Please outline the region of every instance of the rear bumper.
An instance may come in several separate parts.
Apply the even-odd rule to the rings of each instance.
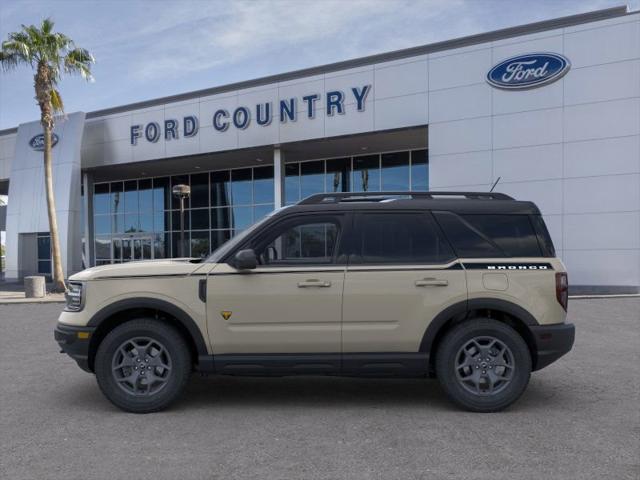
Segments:
[[[58,323],[54,331],[54,337],[61,349],[61,353],[65,353],[75,360],[79,367],[84,370],[91,373],[88,360],[90,340],[95,329],[91,327],[83,327],[71,326]]]
[[[575,326],[569,323],[562,324],[531,326],[530,328],[534,338],[537,353],[533,370],[539,370],[549,365],[570,351],[573,347],[575,336]]]

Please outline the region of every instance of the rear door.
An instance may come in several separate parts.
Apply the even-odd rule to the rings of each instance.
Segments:
[[[413,353],[418,352],[423,335],[432,319],[445,308],[455,303],[466,300],[467,293],[465,273],[430,213],[421,211],[397,212],[372,212],[356,213],[354,217],[355,224],[344,288],[342,345],[343,353],[384,352],[398,352]]]

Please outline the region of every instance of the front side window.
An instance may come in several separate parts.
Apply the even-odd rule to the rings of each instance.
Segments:
[[[453,251],[442,235],[430,216],[425,213],[418,212],[414,213],[366,213],[358,216],[353,250],[352,263],[369,264],[391,264],[395,263],[432,264],[441,264],[449,262],[455,258]]]
[[[310,219],[291,222],[287,222],[286,226],[280,228],[255,250],[262,265],[297,265],[326,264],[333,263],[336,252],[339,230],[339,223],[332,219],[322,220]]]

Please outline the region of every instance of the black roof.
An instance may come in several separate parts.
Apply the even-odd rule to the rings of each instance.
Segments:
[[[534,203],[529,201],[519,201],[500,193],[476,192],[375,192],[359,193],[353,193],[319,194],[313,195],[292,206],[286,208],[282,213],[305,212],[351,211],[375,210],[373,211],[414,210],[449,211],[461,214],[530,214],[539,215],[540,211]]]

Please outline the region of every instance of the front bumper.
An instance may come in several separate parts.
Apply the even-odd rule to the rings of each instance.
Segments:
[[[92,372],[89,366],[89,349],[91,337],[95,329],[91,327],[83,327],[67,325],[58,323],[54,331],[54,337],[61,349],[61,353],[65,353],[75,360],[80,368],[88,372]]]
[[[568,323],[562,324],[531,326],[530,328],[534,338],[537,353],[533,370],[539,370],[549,365],[570,351],[573,347],[575,336],[575,325]]]

